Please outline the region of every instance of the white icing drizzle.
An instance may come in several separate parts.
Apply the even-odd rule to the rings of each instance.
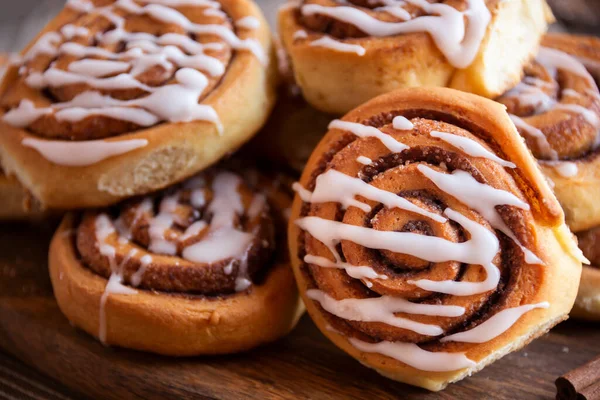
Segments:
[[[260,22],[256,17],[252,16],[247,16],[240,19],[235,22],[235,26],[239,28],[251,30],[258,29],[260,26]]]
[[[140,260],[141,261],[141,265],[139,269],[131,276],[131,285],[135,287],[137,287],[140,285],[146,270],[148,266],[152,263],[153,259],[151,255],[146,255],[142,256]]]
[[[106,345],[107,333],[106,308],[106,303],[110,294],[132,295],[138,292],[123,285],[123,267],[129,260],[133,256],[137,253],[137,249],[132,249],[123,260],[120,265],[116,265],[116,249],[112,246],[106,243],[106,239],[112,234],[116,232],[110,219],[107,214],[100,214],[97,218],[95,224],[95,233],[98,247],[100,254],[108,258],[111,269],[111,274],[108,280],[100,300],[99,319],[99,331],[98,336],[100,341]]]
[[[420,259],[438,263],[452,261],[483,266],[488,274],[484,282],[464,282],[448,281],[436,282],[423,280],[419,281],[419,287],[441,293],[462,296],[468,296],[487,292],[496,288],[500,278],[499,270],[492,262],[500,248],[499,242],[496,236],[486,228],[448,207],[444,213],[447,217],[463,226],[470,235],[470,239],[461,243],[455,243],[441,238],[406,232],[381,231],[324,219],[317,217],[307,217],[296,220],[296,225],[327,246],[336,259],[341,260],[334,247],[343,240],[347,240],[368,248],[378,250],[387,250],[416,257]]]
[[[125,18],[114,12],[120,8],[131,14],[147,15],[160,22],[177,25],[187,32],[202,35],[213,35],[222,39],[235,49],[251,51],[265,66],[268,61],[267,56],[258,41],[254,39],[240,39],[230,28],[220,25],[194,23],[173,7],[182,5],[204,7],[208,10],[219,11],[220,3],[208,0],[142,0],[143,6],[131,0],[120,0],[104,7],[97,7],[89,0],[69,0],[66,6],[77,12],[100,14],[113,23],[114,29],[96,35],[96,39],[100,44],[107,45],[123,42],[127,43],[127,51],[116,53],[101,47],[86,46],[68,41],[75,38],[89,36],[88,28],[66,25],[58,32],[47,32],[36,42],[23,58],[24,63],[39,55],[56,56],[66,54],[80,58],[69,65],[68,70],[62,70],[52,67],[42,73],[34,72],[27,76],[26,83],[34,88],[56,87],[72,84],[84,84],[94,89],[125,89],[136,88],[149,92],[148,96],[128,101],[123,101],[91,91],[82,93],[71,101],[38,108],[30,101],[24,99],[18,108],[9,111],[3,118],[9,124],[19,127],[26,127],[42,116],[54,113],[59,121],[78,122],[90,116],[103,116],[135,123],[141,126],[151,126],[161,121],[182,122],[202,120],[214,123],[220,133],[222,128],[217,114],[211,106],[198,104],[198,100],[208,85],[208,80],[200,70],[216,77],[224,75],[225,67],[218,59],[205,54],[205,50],[218,50],[224,47],[219,43],[199,43],[182,34],[169,33],[158,37],[147,33],[134,33],[125,31]],[[154,66],[161,66],[169,73],[176,67],[182,67],[176,74],[177,83],[155,88],[143,84],[135,78]],[[245,29],[257,29],[261,23],[254,16],[246,16],[237,21],[236,26]],[[21,68],[23,74],[28,70]],[[64,141],[64,146],[71,144]]]
[[[79,37],[86,37],[90,32],[88,28],[72,25],[73,24],[69,24],[64,26],[63,26],[60,31],[63,37],[68,40]]]
[[[462,307],[452,306],[422,304],[412,303],[404,299],[387,296],[376,298],[336,300],[320,290],[311,289],[306,292],[307,297],[318,302],[327,311],[333,315],[351,321],[380,322],[396,327],[413,331],[417,333],[429,336],[439,336],[445,332],[438,326],[416,322],[409,319],[395,316],[395,313],[404,313],[434,316],[455,317],[462,316],[466,310]]]
[[[559,175],[565,178],[572,178],[578,175],[579,171],[577,164],[573,162],[563,161],[540,161],[541,164],[553,167]]]
[[[439,188],[457,199],[482,215],[488,221],[494,229],[498,229],[510,238],[521,248],[524,253],[526,262],[530,264],[542,264],[543,262],[529,250],[521,244],[512,231],[505,223],[495,207],[502,205],[509,205],[524,210],[530,210],[529,205],[511,193],[503,190],[496,189],[491,186],[477,182],[469,173],[459,170],[454,171],[452,174],[440,173],[424,165],[418,165],[419,171],[429,179]]]
[[[329,125],[328,129],[338,129],[350,132],[355,135],[362,138],[369,137],[374,137],[380,140],[384,146],[386,146],[391,152],[398,153],[409,148],[405,145],[399,142],[391,136],[382,132],[377,128],[357,123],[339,120],[333,120]]]
[[[539,129],[529,124],[519,117],[515,115],[510,114],[509,116],[517,128],[521,129],[524,133],[533,137],[536,141],[542,155],[546,158],[553,160],[558,160],[558,154],[556,150],[554,150],[548,141],[546,135]]]
[[[148,230],[150,238],[149,251],[156,254],[175,255],[177,252],[177,244],[170,238],[166,236],[166,231],[173,225],[175,218],[174,212],[177,208],[179,197],[177,194],[163,198],[159,207],[159,214],[150,220]]]
[[[308,254],[303,258],[305,263],[324,268],[344,269],[349,277],[361,280],[367,288],[373,287],[373,280],[390,278],[377,273],[371,266],[357,266],[343,261],[335,246],[345,240],[366,248],[409,255],[432,263],[455,262],[483,267],[486,273],[485,280],[478,282],[416,280],[407,282],[427,291],[457,296],[471,296],[496,290],[500,280],[500,271],[493,262],[500,250],[500,243],[494,232],[473,220],[447,207],[443,214],[464,228],[468,240],[458,243],[435,237],[409,232],[382,231],[313,216],[296,219],[296,225],[328,248],[334,259]],[[461,307],[412,303],[406,299],[387,296],[363,299],[351,298],[337,300],[317,288],[306,291],[307,297],[319,303],[324,310],[333,315],[350,321],[377,322],[429,336],[440,336],[445,333],[440,326],[420,323],[404,317],[398,317],[395,313],[450,317],[464,316],[465,309]],[[451,174],[439,172],[422,164],[417,166],[420,172],[440,189],[480,214],[492,227],[504,233],[523,250],[525,261],[530,264],[544,264],[535,254],[521,244],[495,208],[503,205],[529,210],[529,205],[511,193],[479,182],[465,171],[457,170]],[[368,213],[372,208],[361,199],[371,200],[390,208],[408,209],[407,204],[398,202],[399,196],[377,188],[334,169],[330,169],[316,177],[314,193],[309,191],[297,183],[292,186],[305,203],[318,203],[337,202],[342,208],[355,207]],[[429,352],[412,343],[382,341],[374,344],[347,337],[350,344],[362,352],[377,353],[390,357],[418,369],[430,371],[452,371],[473,367],[477,364],[462,353]],[[524,305],[499,312],[472,330],[448,336],[442,342],[458,341],[476,343],[484,343],[506,332],[526,313],[534,309],[550,307],[548,302]],[[431,136],[442,140],[469,155],[491,160],[506,168],[516,168],[515,164],[500,158],[474,140],[449,133],[433,131]],[[337,120],[330,123],[330,128],[348,131],[360,137],[375,137],[394,153],[409,148],[373,127],[360,124]],[[415,126],[407,119],[400,116],[393,119],[393,128],[399,130],[411,130]],[[443,223],[447,220],[418,208],[408,210]],[[365,164],[373,161],[360,155],[356,161]]]
[[[293,38],[295,40],[300,39],[304,39],[308,38],[308,35],[306,31],[304,30],[299,30],[295,32],[294,31]]]
[[[432,219],[437,222],[443,223],[448,220],[435,213],[424,210],[404,198],[399,196],[394,193],[377,188],[359,179],[347,175],[334,169],[331,169],[317,177],[314,192],[310,192],[306,190],[302,190],[299,184],[294,185],[292,189],[302,191],[303,201],[310,203],[340,202],[344,209],[353,206],[367,212],[371,211],[372,207],[354,198],[358,195],[376,201],[391,209],[396,208],[415,213]]]
[[[120,155],[145,146],[149,143],[146,139],[137,139],[114,141],[106,141],[100,140],[67,142],[61,141],[43,140],[32,138],[25,138],[22,143],[25,147],[30,147],[36,150],[46,159],[54,164],[73,167],[81,167],[91,165],[112,157]]]
[[[346,6],[327,7],[316,4],[303,5],[300,10],[304,16],[317,15],[325,15],[353,25],[370,36],[381,37],[408,33],[425,32],[429,33],[439,49],[453,66],[461,69],[469,66],[475,59],[491,18],[491,14],[483,0],[468,0],[466,9],[463,13],[446,4],[440,3],[430,3],[425,0],[405,0],[405,2],[420,8],[428,15],[401,22],[384,22],[373,17],[358,8]]]
[[[469,138],[443,132],[435,131],[431,131],[430,136],[438,138],[451,145],[461,150],[466,154],[475,157],[488,159],[498,163],[504,167],[511,168],[516,168],[516,164],[504,160],[497,156],[475,141]]]
[[[582,116],[593,127],[600,129],[600,119],[596,113],[577,104],[570,104],[558,101],[551,97],[542,90],[550,84],[540,79],[528,77],[505,95],[510,98],[517,98],[522,105],[534,107],[534,112],[538,114],[555,110],[560,110]],[[556,78],[558,71],[563,70],[579,76],[587,80],[591,87],[597,88],[594,79],[583,64],[576,58],[564,52],[550,48],[542,47],[539,52],[536,61],[545,68],[550,75]],[[554,161],[558,160],[558,153],[549,143],[543,131],[529,124],[525,120],[514,115],[510,115],[513,122],[523,133],[532,137],[537,141],[542,157]],[[561,97],[581,97],[580,93],[568,88],[562,90]],[[598,97],[595,91],[587,90],[585,93]],[[572,168],[566,173],[573,173]]]
[[[315,47],[322,47],[331,49],[340,52],[357,54],[359,56],[365,56],[366,52],[365,48],[359,45],[346,43],[339,41],[327,36],[324,36],[319,39],[310,42],[310,46]]]
[[[584,107],[577,104],[567,104],[559,103],[555,105],[555,109],[567,111],[575,113],[583,116],[586,121],[591,125],[597,128],[600,128],[600,120],[596,113]]]
[[[222,10],[210,8],[208,8],[204,10],[203,14],[207,16],[219,17],[220,18],[225,19],[227,18],[227,14],[225,14]]]
[[[211,229],[208,238],[187,248],[183,257],[192,261],[211,262],[224,258],[233,257],[232,261],[225,268],[231,274],[234,260],[241,260],[235,287],[236,291],[246,290],[251,284],[247,270],[246,259],[252,235],[235,230],[233,223],[244,210],[237,188],[240,182],[240,178],[228,172],[217,174],[213,183],[214,198],[207,210],[213,215]],[[106,313],[106,304],[110,294],[134,295],[137,291],[124,285],[123,268],[131,258],[139,252],[136,248],[131,249],[119,265],[116,264],[116,248],[106,243],[108,237],[119,232],[119,245],[126,245],[132,233],[125,229],[120,220],[112,221],[108,215],[100,214],[95,221],[95,234],[100,254],[107,257],[112,271],[100,301],[98,337],[102,343],[106,343],[107,330]],[[160,204],[158,215],[149,221],[150,251],[154,253],[172,255],[176,254],[178,244],[165,234],[177,219],[176,212],[179,199],[179,193],[163,198]],[[131,277],[131,284],[134,288],[139,286],[147,268],[153,261],[152,255],[146,254],[140,258],[140,267]],[[135,227],[140,217],[152,209],[152,200],[146,197],[137,207],[131,227]],[[186,231],[178,240],[183,241],[205,229],[207,225],[205,221],[198,221],[188,227]],[[250,206],[251,212],[256,218],[266,207],[266,198],[262,195],[257,195]],[[186,184],[189,188],[204,183],[204,180],[189,180]]]
[[[543,302],[537,304],[525,305],[513,308],[506,309],[499,312],[484,322],[473,329],[448,336],[441,339],[440,342],[455,342],[478,343],[485,343],[501,335],[509,329],[526,313],[535,309],[546,309],[551,305],[547,302]]]
[[[383,341],[376,343],[369,343],[353,338],[348,338],[348,340],[354,347],[363,352],[370,353],[378,353],[394,359],[417,369],[422,370],[436,372],[445,372],[454,371],[466,368],[473,368],[477,363],[468,358],[462,353],[431,352],[421,349],[418,345],[411,343]]]
[[[406,9],[402,8],[406,3],[400,1],[390,0],[386,0],[382,2],[386,5],[379,7],[375,8],[376,11],[381,11],[386,12],[391,15],[404,21],[408,21],[412,19],[411,15]]]
[[[414,128],[414,124],[409,120],[406,118],[402,116],[397,116],[393,119],[392,124],[394,129],[399,130],[411,130]]]
[[[296,182],[292,185],[292,188],[300,197],[304,202],[311,202],[312,194],[312,192],[304,188],[300,183]]]
[[[574,57],[562,51],[546,47],[541,47],[536,60],[546,68],[551,75],[556,76],[558,70],[565,70],[585,78],[594,88],[596,84],[594,80],[583,64]]]
[[[240,196],[237,190],[241,180],[238,176],[228,172],[221,172],[215,178],[212,186],[214,194],[212,201],[208,207],[207,212],[212,215],[212,219],[209,231],[203,240],[185,248],[182,253],[184,258],[191,261],[205,263],[210,263],[229,258],[241,261],[236,280],[236,291],[246,290],[251,284],[247,269],[247,255],[252,239],[252,235],[235,228],[234,223],[245,210]],[[254,206],[262,210],[265,206]]]
[[[353,278],[362,280],[367,279],[380,279],[384,280],[388,279],[388,276],[379,274],[370,266],[357,266],[341,261],[333,262],[326,258],[312,255],[306,255],[304,259],[305,263],[313,264],[325,268],[329,268],[344,269],[348,275]]]
[[[372,162],[373,161],[369,158],[364,156],[360,156],[355,160],[360,163],[364,165],[370,165]]]
[[[56,119],[74,122],[80,121],[90,116],[100,115],[132,122],[142,126],[151,126],[162,120],[173,122],[190,122],[194,120],[205,120],[214,123],[221,134],[222,126],[218,116],[212,107],[197,103],[198,98],[208,85],[208,80],[201,72],[188,68],[178,70],[175,76],[178,83],[150,89],[152,93],[148,96],[137,99],[124,101],[103,95],[95,91],[82,92],[69,102],[55,104],[49,107],[36,108],[30,100],[22,100],[19,107],[11,110],[2,117],[4,121],[14,126],[25,127],[36,121],[41,116],[55,112]],[[121,74],[114,78],[100,79],[102,86],[112,87],[121,78],[129,75]],[[78,75],[76,79],[68,83],[89,83],[99,79]],[[49,69],[45,74],[55,71],[66,79],[70,81],[70,72]],[[37,76],[32,74],[29,78]]]

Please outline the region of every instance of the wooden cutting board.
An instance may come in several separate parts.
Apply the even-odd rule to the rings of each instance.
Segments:
[[[567,322],[520,352],[508,356],[476,375],[450,387],[441,393],[432,393],[388,380],[361,365],[329,343],[306,316],[291,335],[275,343],[243,354],[231,356],[176,359],[105,347],[82,332],[73,328],[61,314],[52,296],[50,283],[47,275],[46,254],[52,230],[51,226],[0,225],[0,348],[76,391],[98,399],[338,399],[367,399],[394,398],[417,399],[537,399],[554,397],[554,378],[588,361],[600,352],[600,325]]]

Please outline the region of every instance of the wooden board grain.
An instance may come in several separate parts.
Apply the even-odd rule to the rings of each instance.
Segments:
[[[548,399],[554,397],[554,378],[600,354],[600,325],[567,322],[522,351],[508,356],[476,375],[450,387],[441,393],[432,393],[388,380],[363,367],[328,342],[306,316],[291,335],[275,343],[243,354],[221,357],[201,357],[185,359],[173,359],[103,346],[85,334],[73,328],[60,313],[52,296],[46,269],[46,254],[52,226],[4,225],[0,227],[0,348],[78,392],[99,399],[377,399],[395,398],[416,399]]]

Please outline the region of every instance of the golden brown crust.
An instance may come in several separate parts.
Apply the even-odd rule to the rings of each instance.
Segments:
[[[144,205],[136,201],[124,204],[115,210],[108,209],[86,213],[82,216],[68,214],[53,238],[50,251],[50,273],[55,295],[61,310],[72,323],[107,344],[173,356],[185,356],[239,352],[274,340],[288,333],[296,324],[303,310],[296,290],[285,247],[284,209],[290,204],[289,192],[274,187],[272,180],[256,175],[261,192],[241,180],[237,188],[243,210],[234,211],[236,206],[221,212],[213,201],[218,185],[215,179],[239,179],[224,170],[210,170],[182,186],[148,199]],[[192,247],[220,234],[223,223],[231,217],[235,231],[226,234],[219,243],[212,243],[210,251],[234,241],[236,235],[252,236],[242,254],[209,261],[196,260],[185,252]],[[176,245],[172,254],[166,246],[169,242]],[[126,286],[114,286],[115,279]],[[267,200],[261,200],[263,189]],[[165,218],[171,222],[164,226]]]
[[[478,181],[512,193],[530,205],[530,210],[518,210],[512,207],[499,207],[498,212],[522,244],[542,259],[545,265],[527,264],[515,243],[500,235],[501,249],[496,262],[502,276],[497,290],[468,296],[436,295],[414,286],[408,281],[422,279],[480,282],[487,275],[478,267],[471,269],[451,262],[429,263],[417,258],[384,250],[373,250],[345,240],[336,248],[343,260],[353,265],[367,265],[389,279],[352,279],[343,269],[323,268],[303,261],[306,254],[333,259],[325,245],[295,224],[300,217],[317,217],[383,231],[409,232],[461,242],[468,238],[452,224],[438,222],[398,209],[388,209],[369,199],[370,213],[353,206],[343,211],[335,202],[312,204],[303,202],[298,195],[294,202],[289,228],[290,251],[297,282],[309,313],[323,333],[337,345],[364,364],[391,378],[433,390],[438,390],[477,371],[511,351],[518,349],[566,318],[574,302],[581,266],[576,254],[576,247],[558,203],[502,107],[495,103],[476,96],[447,89],[405,89],[381,96],[350,112],[341,120],[373,126],[411,148],[395,154],[372,137],[360,138],[339,129],[331,129],[313,152],[300,182],[308,190],[314,190],[316,178],[326,171],[334,169],[390,192],[397,193],[430,212],[441,213],[446,206],[486,226],[490,223],[458,200],[435,186],[416,170],[418,165],[427,165],[439,172],[466,171]],[[506,332],[482,344],[445,342],[380,322],[348,321],[326,311],[306,293],[308,289],[318,289],[335,299],[370,298],[386,295],[427,304],[457,305],[465,307],[465,314],[460,319],[402,314],[395,315],[424,323],[434,323],[447,332],[454,333],[472,329],[502,310],[523,305],[550,301],[549,308],[527,312]],[[419,343],[421,348],[433,352],[464,352],[476,365],[451,372],[426,372],[381,354],[359,351],[348,338],[374,343],[381,341]],[[433,129],[472,139],[501,158],[516,163],[517,169],[504,168],[490,160],[472,157],[447,143],[428,135]],[[402,115],[412,121],[413,129],[405,131],[392,128],[392,119]],[[372,161],[367,167],[356,160],[358,156],[365,156]]]
[[[451,65],[427,33],[415,33],[386,37],[369,37],[353,25],[322,15],[303,16],[296,7],[290,5],[281,10],[278,19],[279,31],[283,44],[290,56],[297,81],[309,103],[322,111],[337,114],[342,114],[376,96],[402,87],[431,86],[451,87],[494,98],[516,84],[520,79],[523,67],[533,56],[551,18],[545,1],[519,1],[507,2],[485,1],[492,14],[492,20],[477,56],[468,68],[459,70]],[[344,5],[333,0],[306,0],[299,4],[318,4],[328,6],[352,6],[377,19],[388,22],[400,22],[399,18],[377,9],[382,4],[356,1]],[[331,37],[347,45],[359,45],[367,51],[362,56],[351,52],[342,52],[323,47],[311,46],[311,42],[324,37]],[[423,14],[418,7],[409,4],[406,8],[414,18]],[[464,1],[442,1],[460,10],[466,6]],[[306,31],[306,38],[294,35],[301,31]],[[511,57],[501,56],[510,52]]]
[[[535,61],[525,71],[525,82],[534,82],[547,97],[542,101],[551,103],[550,107],[538,104],[535,108],[526,96],[524,102],[519,95],[519,86],[497,100],[508,106],[508,112],[515,115],[532,128],[541,131],[546,140],[540,141],[527,132],[527,128],[518,126],[534,156],[542,161],[540,164],[544,174],[548,176],[554,186],[555,193],[564,209],[568,225],[575,232],[584,231],[600,224],[600,206],[596,200],[600,194],[600,159],[598,150],[599,124],[593,120],[600,121],[600,93],[596,84],[590,78],[560,67],[557,73],[544,67],[542,63]],[[566,34],[549,34],[544,37],[542,45],[547,48],[561,51],[582,61],[592,75],[596,72],[593,67],[600,63],[600,40],[596,38],[578,36]],[[579,112],[571,107],[578,107],[585,112]],[[534,100],[543,96],[533,95]],[[549,153],[548,146],[555,154]]]
[[[264,123],[275,101],[276,66],[268,24],[257,6],[249,0],[222,0],[221,4],[230,24],[249,15],[260,21],[259,28],[235,32],[243,39],[256,39],[269,57],[269,66],[264,65],[250,51],[229,49],[231,56],[212,54],[226,62],[226,73],[217,81],[210,79],[209,86],[212,90],[205,91],[201,104],[213,107],[223,126],[223,134],[219,136],[215,124],[203,121],[180,123],[161,123],[151,127],[129,130],[138,127],[120,124],[92,117],[77,128],[74,124],[67,132],[70,137],[79,140],[91,137],[108,137],[107,142],[140,139],[149,141],[144,147],[86,166],[65,166],[49,161],[33,148],[23,146],[22,141],[27,138],[38,138],[34,131],[47,137],[63,132],[62,125],[56,131],[48,121],[38,121],[40,126],[33,126],[28,129],[17,128],[0,121],[0,156],[3,168],[17,177],[30,192],[46,207],[59,208],[97,207],[112,204],[130,196],[148,193],[182,180],[211,165],[246,142]],[[14,105],[16,101],[9,96],[16,96],[16,100],[32,96],[27,91],[11,90],[19,78],[17,68],[11,68],[0,90],[5,106]],[[74,18],[72,10],[66,9],[38,35],[59,29]],[[85,88],[76,85],[65,92],[54,94],[62,99],[68,99]],[[171,31],[169,24],[154,23],[150,32]],[[33,97],[37,104],[53,102],[37,94]],[[114,96],[136,97],[135,93],[118,94]],[[149,30],[147,24],[139,28]],[[147,84],[155,81],[147,77]],[[67,179],[70,185],[63,185]]]

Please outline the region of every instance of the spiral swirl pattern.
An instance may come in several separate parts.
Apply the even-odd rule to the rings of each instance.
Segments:
[[[596,199],[599,193],[598,174],[600,163],[598,148],[600,137],[600,94],[596,80],[599,60],[600,39],[564,34],[549,34],[544,37],[541,50],[536,59],[525,70],[525,76],[522,82],[497,100],[506,105],[513,121],[542,168],[565,212],[569,227],[575,232],[585,231],[600,224],[600,209],[597,205]]]
[[[282,225],[282,209],[271,208],[269,199],[256,187],[249,185],[237,174],[223,170],[213,169],[188,181],[182,185],[158,195],[128,202],[108,212],[90,211],[84,214],[77,228],[76,239],[77,250],[85,266],[106,279],[116,275],[124,284],[145,289],[186,294],[221,295],[245,290],[267,273],[269,264],[275,255],[275,235]],[[277,201],[285,203],[285,196],[281,195]]]
[[[380,97],[330,125],[330,130],[313,155],[297,189],[303,205],[293,210],[298,213],[296,238],[292,240],[292,251],[297,251],[298,267],[306,284],[306,296],[335,332],[345,337],[356,348],[363,352],[384,354],[417,369],[428,371],[452,371],[474,366],[471,359],[460,357],[501,336],[529,312],[548,307],[542,288],[548,266],[544,248],[539,241],[539,221],[560,221],[560,213],[551,202],[541,202],[534,194],[550,193],[528,178],[519,157],[525,154],[512,134],[514,130],[504,116],[488,103],[453,91],[401,91]],[[499,322],[508,316],[511,322],[506,324]]]
[[[528,145],[537,159],[551,161],[568,161],[582,158],[595,150],[597,146],[600,124],[600,92],[592,76],[582,63],[576,58],[577,48],[571,50],[571,55],[567,52],[553,48],[554,36],[548,36],[544,41],[544,45],[535,61],[525,68],[525,76],[522,82],[497,100],[505,104],[520,132],[525,138]],[[577,44],[577,37],[572,38]]]
[[[237,51],[250,51],[263,62],[267,61],[265,52],[252,33],[261,23],[251,15],[234,21],[226,10],[234,7],[227,2],[225,11],[220,2],[209,0],[164,1],[160,0],[122,0],[116,1],[69,0],[61,24],[46,32],[29,48],[1,100],[1,105],[7,113],[3,118],[9,125],[25,128],[41,138],[79,141],[108,138],[165,122],[185,122],[200,120],[212,122],[221,130],[219,117],[211,106],[202,104],[221,81]]]
[[[61,311],[74,325],[96,337],[104,344],[174,356],[187,356],[233,353],[246,350],[280,338],[295,326],[302,311],[285,247],[287,216],[292,194],[285,177],[260,173],[239,161],[229,160],[182,183],[145,197],[133,198],[112,207],[67,214],[53,238],[49,253],[49,270],[56,299]]]

